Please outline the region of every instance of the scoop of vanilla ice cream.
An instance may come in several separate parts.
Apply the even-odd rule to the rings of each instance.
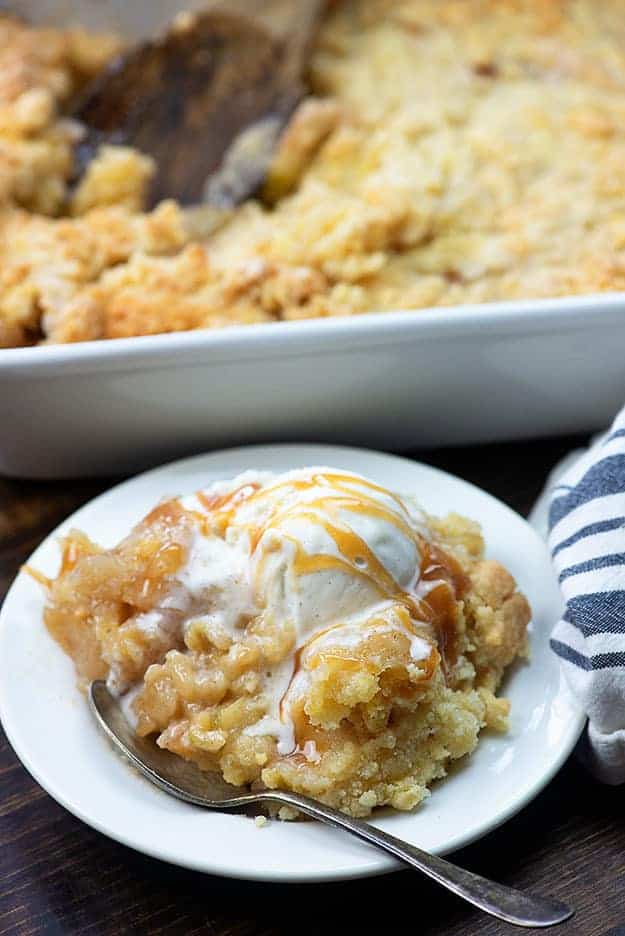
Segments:
[[[294,652],[331,628],[333,643],[354,642],[355,633],[385,606],[417,588],[421,561],[419,538],[428,536],[424,515],[416,504],[357,474],[327,467],[310,467],[276,475],[249,471],[228,482],[218,483],[181,502],[184,508],[219,520],[219,534],[196,532],[187,563],[178,578],[193,607],[204,604],[211,608],[204,616],[210,627],[227,632],[233,640],[253,614],[261,613],[279,627],[290,627],[294,633]],[[292,725],[285,724],[279,708],[294,676],[295,653],[266,676],[265,692],[270,700],[270,712],[256,724],[245,730],[251,734],[275,734],[280,753],[288,753],[294,746]],[[430,649],[415,637],[411,650],[417,659]]]
[[[268,482],[253,497],[243,500],[233,516],[232,527],[252,532],[251,556],[256,604],[278,621],[288,622],[295,628],[297,645],[304,643],[319,630],[362,612],[368,607],[411,587],[418,575],[420,560],[417,534],[424,535],[424,520],[418,509],[375,484],[357,475],[328,468],[308,468],[287,473]]]

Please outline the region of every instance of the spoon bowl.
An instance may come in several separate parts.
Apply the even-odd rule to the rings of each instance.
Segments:
[[[308,816],[345,831],[388,852],[411,867],[421,871],[453,893],[493,916],[518,926],[544,928],[560,923],[571,917],[575,911],[560,901],[530,895],[492,881],[406,843],[366,822],[346,815],[311,798],[283,790],[250,791],[247,787],[235,787],[225,782],[217,773],[202,771],[194,764],[158,747],[152,740],[138,737],[128,722],[118,701],[109,691],[104,680],[91,683],[89,691],[90,708],[100,727],[119,752],[151,782],[174,797],[200,807],[219,810],[238,810],[271,804],[291,807]]]

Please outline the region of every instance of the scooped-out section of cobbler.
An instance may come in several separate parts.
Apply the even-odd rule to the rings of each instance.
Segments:
[[[121,50],[120,40],[75,29],[40,29],[0,13],[0,347],[122,338],[169,332],[513,300],[625,290],[625,20],[622,0],[343,0],[329,4],[313,49],[307,78],[310,93],[295,111],[278,145],[263,191],[240,206],[216,231],[198,231],[186,206],[166,200],[151,211],[146,195],[155,166],[147,155],[129,147],[103,146],[78,186],[73,185],[75,145],[84,130],[71,116],[78,94]]]
[[[81,684],[102,677],[121,698],[139,734],[231,782],[299,791],[356,816],[367,816],[376,805],[410,810],[427,795],[430,782],[445,775],[449,763],[473,751],[483,727],[506,730],[509,704],[496,693],[506,667],[526,652],[526,631],[531,609],[510,575],[498,562],[484,559],[484,544],[478,524],[453,513],[442,519],[429,516],[412,500],[351,472],[314,466],[280,475],[253,472],[159,504],[116,548],[102,549],[77,530],[64,538],[60,573],[49,585],[44,618],[49,631],[74,661]]]

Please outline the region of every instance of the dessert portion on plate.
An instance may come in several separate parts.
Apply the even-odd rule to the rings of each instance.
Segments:
[[[570,0],[502,2],[495,0],[345,0],[332,5],[322,26],[310,68],[311,93],[294,114],[275,155],[262,199],[244,204],[222,228],[203,242],[195,237],[183,208],[171,201],[145,213],[143,196],[153,167],[143,154],[120,147],[105,147],[77,189],[71,189],[72,148],[81,128],[66,118],[77,93],[119,47],[117,40],[76,31],[36,30],[0,15],[0,346],[124,337],[201,328],[523,298],[590,293],[625,289],[625,32],[621,0]]]
[[[73,659],[81,682],[103,677],[120,697],[140,736],[153,736],[159,745],[236,784],[253,784],[302,792],[359,817],[384,804],[406,811],[426,797],[430,782],[445,775],[449,763],[475,749],[481,728],[506,729],[509,704],[496,693],[507,666],[525,654],[530,605],[500,563],[484,559],[484,543],[477,523],[454,514],[441,519],[428,516],[410,496],[400,495],[354,473],[314,466],[278,475],[254,471],[157,505],[118,546],[105,551],[76,530],[64,539],[59,576],[50,582],[44,618],[49,631]]]

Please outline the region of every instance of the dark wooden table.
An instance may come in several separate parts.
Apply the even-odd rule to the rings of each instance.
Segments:
[[[413,936],[493,936],[515,932],[514,928],[488,919],[410,871],[364,881],[326,885],[269,885],[230,881],[181,870],[142,856],[91,830],[52,801],[24,771],[0,732],[0,936],[8,934],[174,934],[218,936],[324,936],[409,933]],[[471,869],[515,885],[558,896],[577,907],[576,917],[557,931],[565,936],[625,936],[625,789],[601,786],[588,777],[573,757],[549,787],[515,819],[455,857]],[[38,483],[0,480],[0,599],[24,559],[52,527],[113,481]],[[414,456],[473,481],[524,513],[530,508],[551,465],[581,439],[561,440],[424,452]]]

